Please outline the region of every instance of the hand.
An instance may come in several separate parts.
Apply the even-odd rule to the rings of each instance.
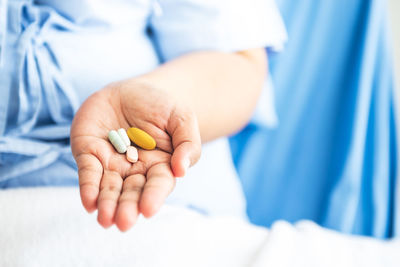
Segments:
[[[105,228],[115,223],[122,232],[132,228],[140,212],[146,217],[154,215],[159,209],[175,185],[175,177],[183,176],[189,166],[195,164],[200,156],[201,148],[201,141],[197,121],[194,112],[173,100],[166,92],[132,80],[113,84],[92,95],[84,102],[74,118],[71,129],[71,148],[78,166],[79,181],[81,198],[83,205],[89,213],[98,209],[98,222]],[[117,153],[106,137],[111,129],[137,127],[149,133],[157,141],[157,149],[150,151],[139,149],[139,161],[133,164],[127,161],[125,155]]]

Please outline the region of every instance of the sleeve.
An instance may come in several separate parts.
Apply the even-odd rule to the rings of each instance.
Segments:
[[[267,47],[272,50],[279,51],[282,49],[287,37],[286,31],[284,25],[274,1],[270,0],[158,0],[157,4],[159,12],[155,12],[151,19],[151,27],[154,33],[157,45],[161,56],[163,60],[169,60],[185,53],[198,50],[214,50],[228,52],[238,51],[252,48],[263,47]]]
[[[155,11],[150,20],[150,25],[159,54],[162,61],[167,61],[189,52],[204,50],[210,50],[226,52],[232,52],[254,48],[263,47],[268,48],[268,51],[281,51],[287,39],[287,33],[274,0],[160,0],[155,2]],[[273,93],[270,81],[266,81],[263,92],[255,111],[252,122],[262,126],[270,127],[277,124],[277,118],[274,106]]]

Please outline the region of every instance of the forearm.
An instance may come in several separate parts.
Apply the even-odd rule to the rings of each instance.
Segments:
[[[231,134],[245,125],[251,116],[261,91],[266,72],[266,55],[263,48],[234,53],[210,52],[196,52],[181,57],[164,64],[152,72],[134,79],[136,81],[149,83],[158,88],[166,91],[179,102],[189,106],[195,111],[198,119],[202,140],[207,141],[222,136]]]

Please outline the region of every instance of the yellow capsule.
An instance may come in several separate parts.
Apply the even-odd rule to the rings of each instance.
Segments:
[[[147,150],[151,150],[155,148],[156,146],[156,142],[153,137],[152,137],[147,133],[144,131],[140,129],[135,127],[130,127],[127,131],[128,136],[132,142],[133,142],[138,146],[142,148]]]

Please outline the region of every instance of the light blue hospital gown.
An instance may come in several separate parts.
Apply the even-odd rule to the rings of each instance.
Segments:
[[[163,62],[192,51],[201,50],[234,51],[258,47],[281,48],[286,37],[282,21],[273,1],[252,0],[248,1],[208,0],[116,0],[112,1],[102,0],[40,0],[36,1],[20,0],[0,0],[0,187],[7,188],[24,186],[59,185],[78,185],[76,166],[69,147],[69,131],[72,118],[82,102],[91,94],[111,82],[142,74],[151,71]],[[175,191],[170,198],[170,202],[181,203],[212,213],[236,213],[244,211],[244,201],[230,157],[229,149],[226,139],[220,139],[204,147],[202,159],[196,167],[191,170],[188,177],[179,182]]]

